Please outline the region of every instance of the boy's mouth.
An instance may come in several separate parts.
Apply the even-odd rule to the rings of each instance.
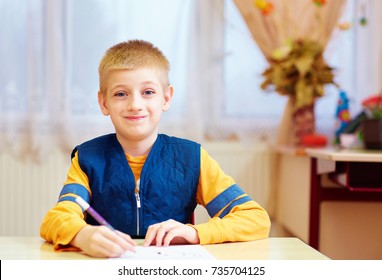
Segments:
[[[126,119],[134,121],[141,120],[146,118],[146,116],[128,116],[124,118],[126,118]]]

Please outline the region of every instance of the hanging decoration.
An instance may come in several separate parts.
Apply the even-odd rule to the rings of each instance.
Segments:
[[[325,95],[324,86],[331,84],[339,88],[337,84],[334,80],[334,69],[326,63],[324,56],[324,46],[318,41],[307,38],[291,38],[272,52],[266,59],[269,63],[269,67],[263,71],[262,75],[264,79],[260,86],[263,90],[276,92],[282,95],[289,96],[292,111],[291,114],[291,143],[298,146],[307,144],[306,139],[316,139],[315,124],[315,115],[314,110],[316,99]],[[260,10],[264,17],[277,11],[271,2],[266,0],[254,0],[254,4],[255,8]],[[326,8],[327,0],[312,0],[305,5],[317,6],[314,10],[317,21],[323,20],[322,16]],[[350,22],[345,22],[338,26],[343,30],[348,30],[351,26]],[[323,28],[322,22],[317,22],[316,27]],[[282,32],[283,25],[280,21],[278,26]],[[318,34],[320,30],[314,31]],[[312,145],[310,140],[308,144]],[[319,143],[323,144],[323,140]]]
[[[326,4],[326,0],[313,0],[313,1],[316,5],[320,7]]]
[[[346,21],[338,23],[338,26],[339,30],[344,31],[349,30],[351,27],[352,26],[350,22]]]
[[[261,85],[262,90],[273,90],[282,95],[287,95],[293,98],[293,110],[296,111],[306,106],[311,106],[315,101],[315,99],[324,95],[324,85],[329,84],[333,84],[337,86],[334,80],[333,68],[326,64],[323,54],[324,48],[318,42],[308,39],[288,40],[285,44],[274,50],[270,57],[268,57],[269,66],[262,74],[264,80]],[[263,10],[271,2],[264,0],[255,0],[254,3],[257,8]],[[311,3],[316,5],[320,8],[326,4],[326,0],[311,0]]]
[[[310,106],[314,103],[315,99],[324,95],[324,85],[331,84],[337,85],[334,81],[334,77],[333,68],[327,65],[323,56],[323,47],[316,42],[309,40],[297,40],[288,42],[286,45],[276,50],[269,59],[270,65],[262,74],[265,79],[261,85],[262,89],[267,90],[271,89],[276,91],[282,95],[288,95],[294,99],[294,110],[298,110],[306,106]]]
[[[316,99],[324,95],[324,85],[329,84],[337,85],[334,81],[334,69],[327,65],[323,56],[323,47],[316,42],[307,39],[301,40],[290,41],[287,45],[275,51],[269,60],[270,65],[262,74],[265,79],[260,87],[265,90],[272,89],[282,95],[288,95],[292,101],[292,119],[293,125],[292,130],[293,136],[292,143],[297,146],[304,145],[312,145],[311,140],[307,141],[306,139],[316,139],[315,126],[315,118],[314,107]],[[319,141],[322,145],[327,142]]]
[[[346,31],[355,26],[358,24],[362,27],[366,27],[368,24],[367,7],[367,3],[366,1],[362,1],[359,5],[358,3],[358,9],[357,16],[353,16],[353,18],[348,20],[339,22],[337,25],[339,30],[342,31]]]
[[[360,15],[361,13],[360,21],[360,25],[362,26],[366,26],[368,22],[368,20],[366,14],[366,4],[364,3],[362,3],[360,7]]]
[[[272,2],[264,0],[254,0],[254,6],[258,8],[260,10],[263,15],[268,15],[272,12],[274,7]]]

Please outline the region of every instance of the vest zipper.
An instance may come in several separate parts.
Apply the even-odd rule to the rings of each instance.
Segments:
[[[139,231],[140,225],[140,221],[139,223],[140,217],[139,213],[140,211],[141,205],[139,192],[140,188],[140,180],[139,178],[136,182],[135,194],[137,206],[136,219],[137,217],[137,236],[141,235],[140,234],[140,229]]]

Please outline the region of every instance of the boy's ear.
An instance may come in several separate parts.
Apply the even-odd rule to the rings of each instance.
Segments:
[[[102,112],[105,116],[107,116],[109,115],[109,111],[106,98],[106,94],[105,94],[100,91],[98,93],[98,103]]]
[[[169,85],[164,93],[164,98],[163,111],[167,111],[170,108],[173,95],[174,91],[174,89],[172,85]]]

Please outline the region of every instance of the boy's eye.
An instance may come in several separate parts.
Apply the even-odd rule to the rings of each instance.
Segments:
[[[125,92],[116,92],[114,95],[114,96],[118,97],[122,97],[127,95],[126,94]]]
[[[143,95],[151,95],[155,93],[153,90],[145,90],[143,93]]]

